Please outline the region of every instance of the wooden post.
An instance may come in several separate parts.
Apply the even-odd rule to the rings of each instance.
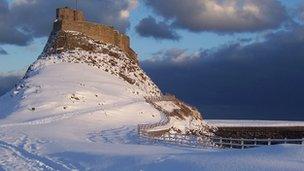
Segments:
[[[244,149],[244,142],[242,137],[241,140],[241,148]]]
[[[222,137],[220,137],[219,144],[222,149],[223,146],[223,142]]]
[[[175,133],[173,137],[173,141],[176,143],[178,143],[177,138],[177,134]]]
[[[268,138],[268,146],[271,145],[271,140],[272,139]]]
[[[230,148],[232,148],[232,137],[230,137],[229,141],[230,139]]]

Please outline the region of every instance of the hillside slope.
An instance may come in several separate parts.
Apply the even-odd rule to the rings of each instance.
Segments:
[[[281,146],[247,150],[243,151],[214,149],[197,149],[146,142],[138,137],[137,125],[168,121],[166,125],[155,128],[150,132],[173,132],[206,135],[210,135],[210,127],[205,123],[197,110],[175,98],[165,100],[157,87],[141,69],[134,58],[126,55],[118,48],[112,45],[97,42],[77,32],[58,32],[52,34],[42,54],[35,63],[30,66],[25,76],[15,88],[0,98],[0,170],[120,170],[227,170],[227,167],[231,170],[300,170],[304,167],[303,154],[303,148],[296,146]]]
[[[158,88],[143,71],[138,64],[134,57],[127,56],[122,50],[115,46],[96,41],[78,32],[64,31],[59,31],[51,34],[48,42],[43,52],[36,62],[31,65],[25,75],[23,80],[11,92],[0,98],[0,102],[4,107],[0,108],[1,117],[6,119],[0,121],[6,123],[11,121],[18,122],[24,122],[37,119],[49,119],[48,117],[57,117],[57,114],[73,113],[99,111],[105,107],[113,104],[142,102],[150,107],[138,107],[138,110],[152,108],[155,112],[141,113],[144,117],[151,116],[156,117],[160,115],[161,111],[154,109],[154,105],[145,103],[145,98],[161,97],[163,95]],[[183,130],[182,132],[186,133],[191,131],[204,129],[209,130],[207,125],[203,122],[199,112],[174,99],[176,104],[182,104],[174,111],[177,115],[169,116],[179,120],[178,131]],[[165,109],[172,102],[164,101],[160,107]],[[131,117],[136,121],[138,116]],[[125,109],[123,113],[129,113]],[[137,122],[137,124],[142,123],[146,122]],[[176,130],[173,125],[172,129]]]
[[[197,130],[201,133],[207,133],[209,128],[202,119],[199,113],[188,107],[181,103],[173,110],[177,115],[167,116],[164,112],[172,102],[164,101],[160,102],[161,111],[152,104],[147,102],[146,98],[158,98],[163,96],[160,90],[150,79],[139,66],[137,60],[133,57],[128,56],[116,46],[95,41],[78,32],[64,31],[52,33],[44,50],[37,60],[30,66],[23,79],[9,92],[0,98],[0,168],[8,169],[37,170],[43,169],[68,170],[80,167],[64,162],[67,158],[61,159],[58,154],[67,152],[80,153],[88,153],[97,152],[98,156],[111,152],[117,153],[116,148],[126,148],[137,151],[137,147],[131,147],[139,142],[136,128],[138,124],[157,123],[172,117],[174,122],[169,123],[169,127],[162,129],[167,132],[172,130],[187,133]]]

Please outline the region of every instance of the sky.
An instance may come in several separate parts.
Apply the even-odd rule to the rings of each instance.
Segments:
[[[80,1],[79,6],[85,13],[88,20],[111,25],[130,36],[132,47],[138,54],[144,69],[160,87],[163,91],[176,94],[180,98],[198,107],[209,118],[225,118],[232,119],[236,118],[265,119],[304,120],[304,109],[302,105],[304,92],[301,88],[304,84],[302,76],[304,72],[304,28],[303,24],[304,16],[304,0],[216,0],[212,1],[204,0],[94,0]],[[0,94],[4,93],[19,79],[30,64],[35,61],[42,51],[51,30],[52,22],[55,18],[55,8],[66,6],[74,7],[74,0],[58,0],[54,1],[38,0],[0,0]]]

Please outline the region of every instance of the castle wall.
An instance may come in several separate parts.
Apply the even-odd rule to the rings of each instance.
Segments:
[[[72,10],[68,8],[61,8],[56,10],[56,17],[58,20],[62,20],[77,21],[85,21],[85,18],[83,12],[78,10]]]
[[[129,56],[129,57],[133,58],[137,60],[136,54],[130,47],[130,42],[129,37],[125,35],[120,33],[112,27],[85,21],[84,14],[80,11],[72,10],[67,8],[57,9],[57,20],[54,24],[54,30],[58,31],[60,30],[71,31],[75,31],[80,32],[93,39],[99,41],[115,45],[119,47],[126,52]]]

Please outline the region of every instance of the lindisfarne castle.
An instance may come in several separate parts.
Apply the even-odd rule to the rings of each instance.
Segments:
[[[63,31],[74,31],[79,32],[97,41],[101,41],[101,42],[115,45],[122,49],[129,57],[133,58],[137,58],[137,56],[135,52],[130,48],[130,41],[129,37],[115,29],[112,27],[104,25],[86,21],[85,17],[82,11],[73,9],[66,7],[62,8],[58,8],[56,11],[56,19],[54,23],[53,30],[54,32]]]

